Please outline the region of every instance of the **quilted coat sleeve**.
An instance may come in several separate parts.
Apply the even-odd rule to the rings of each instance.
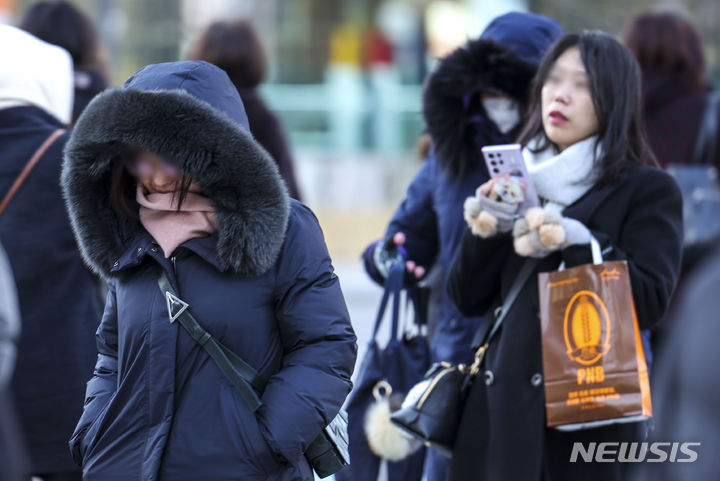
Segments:
[[[282,368],[270,378],[262,398],[263,405],[258,412],[258,420],[265,439],[274,452],[289,461],[298,459],[326,425],[336,416],[352,387],[351,378],[357,354],[356,337],[353,330],[338,279],[334,272],[319,224],[311,211],[296,202],[291,211],[285,244],[277,266],[276,303],[276,316],[284,351]]]
[[[108,289],[104,313],[96,334],[96,341],[98,352],[97,361],[94,370],[93,376],[87,384],[84,408],[83,413],[71,438],[70,443],[71,452],[76,462],[80,463],[80,444],[84,435],[88,428],[97,417],[117,389],[118,348],[116,291],[114,281],[110,280],[108,284]]]

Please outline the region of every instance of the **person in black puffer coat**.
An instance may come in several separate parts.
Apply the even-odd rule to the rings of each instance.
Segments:
[[[252,137],[241,99],[224,70],[201,60],[148,65],[129,78],[123,88],[111,89],[95,98],[80,118],[67,146],[62,181],[67,204],[84,259],[109,282],[104,316],[97,332],[97,361],[94,376],[88,383],[84,411],[69,444],[75,460],[83,466],[84,481],[157,480],[242,480],[311,481],[314,475],[304,454],[309,445],[337,414],[350,390],[357,345],[346,307],[317,219],[307,207],[289,197],[273,160]],[[264,389],[256,388],[263,404],[255,412],[210,355],[169,314],[169,305],[157,283],[161,271],[201,326],[267,381]]]

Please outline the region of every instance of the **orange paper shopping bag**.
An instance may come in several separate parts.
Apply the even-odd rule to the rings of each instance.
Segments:
[[[623,261],[603,262],[598,243],[593,239],[592,247],[594,263],[540,274],[538,279],[539,285],[543,362],[545,385],[547,425],[562,430],[574,430],[622,422],[640,421],[652,416],[648,373],[634,305],[627,263]]]

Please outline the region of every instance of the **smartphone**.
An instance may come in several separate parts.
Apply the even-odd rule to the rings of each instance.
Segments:
[[[502,178],[509,174],[509,179],[518,185],[522,185],[522,201],[518,210],[518,214],[524,214],[530,207],[540,207],[540,201],[526,167],[522,152],[522,146],[519,144],[506,144],[500,145],[485,146],[481,150],[491,178]]]

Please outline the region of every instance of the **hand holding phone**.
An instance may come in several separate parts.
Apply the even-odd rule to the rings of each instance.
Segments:
[[[481,149],[490,175],[494,181],[490,184],[494,194],[503,202],[513,205],[519,205],[517,214],[522,215],[530,208],[540,206],[540,201],[531,180],[522,155],[522,147],[518,144],[486,146]]]

